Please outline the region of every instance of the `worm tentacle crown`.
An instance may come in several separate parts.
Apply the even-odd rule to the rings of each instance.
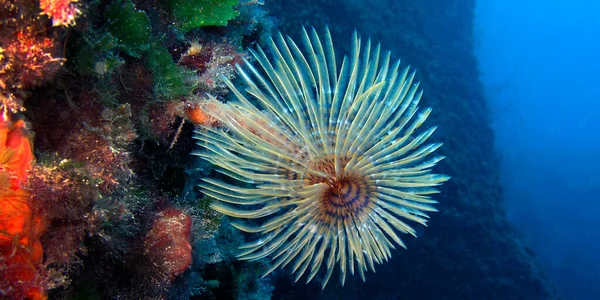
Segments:
[[[400,68],[400,61],[392,63],[389,52],[382,55],[379,45],[373,46],[369,40],[364,45],[357,33],[353,35],[351,53],[338,63],[329,31],[325,31],[323,40],[314,29],[303,31],[302,48],[290,38],[278,34],[268,45],[270,56],[261,48],[251,51],[259,67],[246,61],[244,66],[237,67],[246,89],[241,91],[228,80],[226,82],[236,98],[225,104],[211,97],[205,106],[208,113],[218,120],[219,127],[204,125],[195,133],[204,150],[195,154],[212,163],[219,172],[232,178],[228,183],[212,178],[204,178],[200,186],[205,194],[216,199],[212,208],[236,219],[232,224],[240,230],[261,235],[257,240],[241,247],[239,259],[256,260],[269,257],[274,261],[265,276],[277,268],[289,265],[297,280],[306,274],[308,283],[324,268],[322,286],[326,286],[337,264],[342,285],[348,273],[357,273],[364,281],[366,271],[389,259],[396,245],[405,247],[398,233],[417,234],[408,221],[427,225],[428,213],[436,211],[431,195],[437,193],[436,187],[450,178],[444,175],[434,174],[430,170],[444,157],[431,155],[442,145],[438,143],[426,143],[437,127],[420,130],[432,109],[418,107],[422,94],[409,67]]]

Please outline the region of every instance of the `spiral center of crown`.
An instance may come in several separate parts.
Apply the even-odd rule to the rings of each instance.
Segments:
[[[348,179],[339,179],[341,180],[336,180],[331,183],[328,189],[328,195],[326,195],[329,200],[330,204],[337,207],[348,207],[358,201],[361,201],[361,188],[358,182]]]
[[[345,182],[343,182],[337,181],[333,183],[331,187],[332,188],[331,192],[337,196],[342,196],[348,192],[350,186]]]
[[[315,166],[321,171],[330,175],[326,177],[313,177],[309,178],[310,184],[326,184],[318,198],[318,204],[324,221],[328,223],[335,223],[339,220],[368,211],[374,204],[371,196],[372,184],[368,181],[366,177],[351,170],[345,170],[343,174],[336,174],[333,159],[322,159]],[[349,160],[341,160],[342,166]]]

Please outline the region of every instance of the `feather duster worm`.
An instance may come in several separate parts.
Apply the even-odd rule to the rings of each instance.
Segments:
[[[430,155],[442,145],[425,143],[437,128],[419,129],[431,112],[429,108],[420,110],[418,106],[422,94],[409,68],[400,69],[400,62],[390,63],[390,53],[382,54],[379,45],[373,47],[369,40],[364,47],[360,38],[354,33],[350,57],[344,57],[339,68],[329,32],[321,39],[313,28],[312,32],[303,31],[303,49],[291,39],[280,34],[269,43],[271,58],[260,47],[252,53],[262,71],[247,62],[245,68],[237,67],[246,88],[245,93],[226,81],[236,99],[225,104],[213,98],[196,106],[217,121],[204,122],[194,136],[205,150],[195,154],[214,164],[219,172],[232,178],[226,182],[206,177],[200,185],[205,194],[218,200],[211,205],[216,210],[237,219],[232,225],[243,231],[260,234],[258,239],[241,247],[240,260],[255,260],[270,257],[275,261],[265,275],[277,268],[290,265],[297,281],[305,273],[309,282],[316,276],[322,265],[325,269],[322,286],[326,285],[336,265],[339,267],[342,286],[348,273],[358,273],[364,281],[365,271],[390,258],[395,245],[405,246],[398,233],[417,234],[408,221],[426,225],[428,213],[436,211],[431,195],[438,192],[435,187],[448,180],[448,176],[434,174],[430,171],[443,157]]]

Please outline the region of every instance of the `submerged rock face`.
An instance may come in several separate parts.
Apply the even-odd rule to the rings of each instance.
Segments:
[[[318,281],[312,286],[292,285],[293,278],[279,280],[273,298],[300,299],[311,298],[384,299],[552,299],[557,297],[542,271],[538,269],[534,256],[507,222],[503,206],[503,193],[500,181],[499,159],[494,150],[494,137],[487,105],[478,75],[479,71],[474,54],[473,22],[475,1],[428,0],[424,1],[399,1],[383,0],[365,1],[291,0],[287,1],[268,1],[266,5],[272,15],[280,21],[279,30],[293,37],[299,35],[299,25],[310,25],[319,29],[328,25],[337,45],[343,46],[354,30],[391,51],[393,60],[399,58],[417,70],[417,77],[424,91],[423,107],[430,106],[434,109],[429,121],[439,125],[435,138],[445,143],[442,152],[449,158],[441,163],[438,170],[453,177],[441,189],[438,208],[440,212],[433,216],[427,228],[417,234],[419,238],[406,241],[408,250],[394,250],[391,262],[379,266],[376,274],[370,274],[365,284],[353,277],[342,290],[334,284],[319,293]],[[337,53],[347,53],[348,49],[339,48]]]

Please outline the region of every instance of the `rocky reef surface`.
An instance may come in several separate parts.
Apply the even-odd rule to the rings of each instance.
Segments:
[[[282,1],[226,0],[4,0],[0,2],[0,297],[11,299],[279,299],[333,298],[356,299],[551,299],[556,297],[534,257],[505,219],[494,139],[473,53],[473,1],[367,1],[297,0]],[[209,164],[189,154],[198,148],[191,137],[196,126],[212,120],[201,111],[200,101],[208,94],[225,101],[231,96],[223,78],[236,79],[235,65],[250,57],[248,51],[277,31],[297,37],[303,25],[320,29],[328,25],[340,53],[346,52],[353,29],[377,42],[416,69],[424,91],[423,104],[434,108],[430,121],[440,126],[434,138],[444,142],[443,152],[448,158],[438,168],[453,178],[441,188],[438,210],[426,229],[418,232],[418,238],[405,240],[408,250],[399,250],[363,282],[350,277],[343,288],[335,282],[322,291],[318,283],[294,284],[286,271],[261,278],[270,261],[241,262],[235,258],[246,237],[229,225],[229,220],[209,207],[211,200],[195,188],[201,178],[216,175]]]

